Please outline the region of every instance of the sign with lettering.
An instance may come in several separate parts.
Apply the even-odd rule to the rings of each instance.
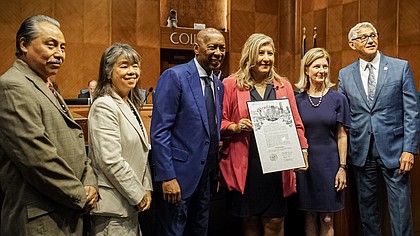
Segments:
[[[193,46],[196,41],[196,36],[199,30],[190,28],[184,28],[180,27],[176,28],[165,27],[161,27],[161,48],[170,49],[193,50]],[[226,51],[228,51],[228,34],[225,32],[220,32],[224,35],[226,43]]]

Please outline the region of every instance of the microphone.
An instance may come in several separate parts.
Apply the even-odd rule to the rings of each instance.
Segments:
[[[279,86],[275,86],[275,88],[273,85],[273,90],[278,90],[279,88]]]
[[[153,92],[154,88],[153,90],[153,87],[150,87],[147,92],[145,96],[145,98],[143,102],[144,105],[147,101],[147,99],[150,93]]]

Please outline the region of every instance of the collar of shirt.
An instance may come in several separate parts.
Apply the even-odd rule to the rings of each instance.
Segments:
[[[196,58],[194,58],[194,60],[196,67],[198,71],[199,77],[201,78],[205,77],[209,77],[209,74],[208,76],[205,70],[198,62]],[[213,81],[213,72],[210,76],[210,80]]]
[[[380,54],[381,54],[378,50],[378,52],[374,59],[371,61],[370,62],[372,65],[374,70],[378,70],[380,62]],[[360,67],[361,71],[368,70],[367,67],[367,63],[370,63],[360,58],[359,61],[360,59]]]
[[[367,68],[367,64],[368,62],[362,59],[359,59],[360,65],[360,71],[362,82],[366,95],[368,94],[368,85],[369,69]],[[373,67],[374,77],[375,81],[377,81],[379,71],[380,57],[380,53],[378,50],[378,52],[374,59],[371,61],[369,62],[371,63]]]
[[[194,60],[194,61],[198,71],[200,78],[201,85],[203,94],[204,97],[205,84],[204,77],[208,77],[207,73],[206,72],[202,66],[200,65],[196,59],[195,57]],[[211,87],[214,93],[214,87],[213,83],[210,83]],[[210,77],[210,81],[213,81],[213,74],[211,74]]]

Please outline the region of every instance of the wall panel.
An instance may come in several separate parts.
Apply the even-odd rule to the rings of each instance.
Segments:
[[[160,62],[159,64],[161,54],[160,53],[160,48],[140,47],[136,48],[140,54],[142,58],[141,67],[141,75],[139,85],[142,88],[146,89],[146,90],[152,87],[156,88],[156,84],[160,75]],[[151,97],[150,95],[149,104],[151,101]]]
[[[348,44],[348,35],[349,31],[358,21],[359,14],[358,9],[358,2],[351,2],[353,3],[343,4],[342,26],[342,50],[346,50],[350,49],[349,45]],[[342,64],[343,67],[349,64]]]
[[[107,45],[111,42],[110,35],[110,24],[111,20],[109,16],[110,16],[110,0],[91,0],[87,1],[84,1],[83,26],[83,42],[86,44],[92,44]]]
[[[255,0],[255,11],[260,13],[264,13],[273,15],[277,15],[279,12],[278,13],[279,6],[278,6],[280,1],[274,0]]]
[[[230,48],[230,52],[241,52],[242,47],[245,42],[249,36],[255,32],[255,13],[253,13],[242,11],[237,11],[233,10],[232,13],[231,20],[230,39],[229,37],[231,47]]]
[[[93,79],[98,79],[99,73],[99,67],[102,54],[109,45],[107,44],[98,44],[84,43],[82,50],[83,60],[88,62],[83,64],[83,70],[82,74],[78,75],[74,81],[79,80],[81,84],[76,84],[72,94],[79,93],[80,88],[86,88],[89,81]],[[81,77],[81,82],[79,79]]]
[[[0,1],[0,9],[2,9],[0,12],[0,32],[2,32],[0,35],[0,39],[9,41],[14,42],[15,40],[16,33],[20,23],[21,19],[20,5],[20,1]]]
[[[80,62],[91,63],[94,67],[96,65],[90,59],[88,61],[83,55],[84,47],[84,43],[76,43],[66,42],[66,58],[63,64],[56,77],[56,82],[60,90],[61,95],[64,97],[75,97],[79,94],[79,90],[87,87],[87,83],[84,78],[84,66]],[[96,64],[97,68],[99,68],[99,64],[100,63]]]
[[[231,14],[233,18],[234,14],[233,11],[240,11],[255,12],[255,5],[257,4],[254,2],[258,0],[241,1],[237,0],[230,0],[231,4]],[[233,27],[232,25],[231,27]]]
[[[360,7],[360,11],[359,13],[361,22],[366,21],[370,22],[375,25],[377,25],[378,19],[378,0],[361,0],[359,1]]]
[[[393,0],[381,0],[380,4],[378,4],[377,14],[380,19],[375,26],[380,34],[379,41],[379,46],[381,51],[385,54],[390,56],[394,56],[394,57],[398,55],[397,48],[398,28],[397,21],[398,23],[397,12],[397,1]]]
[[[420,44],[420,1],[406,0],[400,0],[400,11],[399,22],[400,20],[399,29],[399,45],[403,46],[404,45]]]
[[[162,14],[160,16],[160,20],[161,26],[167,26],[167,19],[169,15],[169,11],[174,8],[177,12],[178,20],[178,27],[182,27],[193,28],[195,23],[205,23],[207,27],[212,27],[218,29],[226,28],[226,0],[216,0],[210,1],[198,0],[161,0],[160,5]],[[250,4],[247,1],[243,1],[244,5]]]
[[[111,11],[112,21],[111,26],[112,30],[112,34],[111,39],[112,43],[127,43],[131,45],[136,45],[136,35],[137,37],[136,28],[136,0],[125,0],[123,5],[120,0],[112,0],[112,7]]]
[[[327,20],[326,22],[327,16],[327,9],[321,9],[314,12],[313,21],[313,27],[309,27],[309,43],[307,49],[313,48],[314,44],[313,39],[314,31],[314,27],[317,27],[317,46],[325,48],[326,46]]]
[[[19,9],[21,13],[21,17],[20,21],[22,21],[29,16],[41,14],[50,16],[55,14],[54,13],[55,1],[53,0],[19,0],[14,2],[20,2],[20,4]],[[8,1],[6,2],[10,2],[12,1]]]
[[[278,42],[279,44],[278,37],[278,19],[277,15],[262,13],[255,13],[255,32],[265,34],[273,38],[274,41],[276,45],[276,48],[278,48]]]
[[[343,7],[342,5],[338,5],[336,6],[330,7],[328,10],[327,20],[326,39],[326,47],[325,47],[330,53],[334,52],[338,52],[342,50],[343,42],[343,28],[342,30],[343,24]]]
[[[160,13],[159,8],[159,1],[138,1],[137,6],[137,10],[136,23],[137,27],[136,29],[137,35],[136,39],[137,45],[141,45],[147,47],[160,48],[160,40],[155,40],[160,38],[160,27],[155,23],[160,21],[159,20]]]
[[[83,43],[84,35],[84,25],[83,21],[84,17],[84,0],[74,0],[70,1],[62,0],[56,0],[54,5],[55,7],[55,12],[54,16],[58,21],[63,22],[61,25],[61,29],[65,35],[66,43]]]

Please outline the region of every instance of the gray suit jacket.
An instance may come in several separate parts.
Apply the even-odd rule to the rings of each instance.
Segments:
[[[81,235],[82,229],[82,210],[86,201],[85,185],[97,186],[97,182],[85,152],[84,139],[81,127],[75,122],[68,112],[67,106],[62,107],[42,79],[31,70],[26,63],[18,59],[8,71],[0,77],[0,143],[0,183],[5,196],[1,215],[1,235],[65,235]],[[51,222],[44,229],[46,222]]]
[[[130,108],[122,99],[121,97],[114,92],[112,96],[107,96],[96,98],[90,109],[88,121],[89,129],[89,156],[92,160],[95,172],[98,176],[99,193],[101,198],[92,214],[105,216],[122,217],[130,216],[138,212],[132,207],[138,205],[145,194],[145,190],[152,190],[151,174],[147,159],[149,148],[147,133],[142,122],[143,130]]]
[[[417,104],[416,87],[410,67],[407,61],[381,55],[375,97],[372,106],[369,105],[361,78],[359,60],[344,68],[339,73],[339,82],[338,91],[344,94],[347,98],[349,102],[351,111],[350,146],[349,152],[352,163],[357,166],[364,166],[368,153],[370,139],[370,135],[374,136],[377,148],[382,161],[387,168],[395,168],[399,167],[399,159],[402,152],[408,152],[416,154],[418,152],[419,134],[419,109]]]

